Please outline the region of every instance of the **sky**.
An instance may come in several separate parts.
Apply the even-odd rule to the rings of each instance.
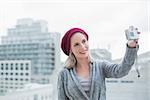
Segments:
[[[150,51],[150,46],[147,44],[150,43],[150,1],[148,0],[64,0],[9,0],[0,0],[0,36],[3,36],[7,34],[7,29],[12,27],[16,24],[16,20],[18,19],[25,18],[32,18],[35,20],[46,20],[48,23],[49,32],[59,32],[63,36],[66,31],[73,27],[79,27],[85,30],[89,35],[89,40],[90,48],[101,48],[108,49],[111,53],[112,51],[112,59],[116,59],[124,56],[125,50],[126,39],[124,31],[126,29],[130,26],[132,25],[138,28],[141,33],[140,36],[139,44],[140,44],[139,54],[149,51]],[[61,57],[62,59],[66,58],[66,57],[61,51]]]

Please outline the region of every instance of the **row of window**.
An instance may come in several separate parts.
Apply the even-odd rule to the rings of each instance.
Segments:
[[[15,66],[13,65],[17,66],[19,65],[20,66],[28,66],[30,64],[26,63],[1,63],[0,66],[5,66],[3,65],[8,66]]]
[[[27,83],[21,81],[19,82],[15,83],[17,82],[0,82],[1,86],[0,84],[1,87],[8,86],[19,86]]]
[[[10,72],[12,73],[4,72],[6,73],[2,72],[1,73],[0,75],[19,75],[23,76],[24,75],[29,76],[29,73],[14,73]]]
[[[11,87],[7,86],[4,86],[6,87],[1,86],[1,89],[9,89],[7,88],[11,89],[9,88],[14,89],[18,89],[20,87],[15,86],[17,87],[9,86]],[[23,85],[23,84],[22,83],[22,85]]]
[[[55,44],[54,42],[50,44],[49,42],[48,44],[49,41],[47,41],[48,39],[47,40],[43,39],[39,39],[41,40],[34,40],[41,43],[35,43],[35,44],[30,42],[30,44],[28,40],[26,42],[25,40],[19,42],[21,42],[23,42],[18,45],[17,42],[18,42],[20,41],[14,41],[12,42],[16,42],[15,44],[11,44],[11,45],[8,44],[0,45],[0,48],[1,50],[6,49],[11,49],[16,48],[17,49],[24,48],[28,49],[37,48],[46,47],[50,48],[54,48]],[[43,42],[40,41],[43,40]],[[8,41],[9,43],[9,40]],[[5,41],[5,43],[6,43],[6,42]],[[47,43],[46,43],[46,42],[47,42]]]
[[[1,93],[7,92],[7,90],[0,90],[0,94]]]
[[[29,79],[27,78],[23,79],[23,78],[18,79],[20,78],[4,78],[7,82],[9,80],[14,81],[12,80],[17,81],[29,81]]]
[[[41,100],[49,100],[50,99],[51,100],[52,96],[51,98],[51,95],[40,96],[40,95],[35,94],[34,96],[34,100],[39,100],[40,99]],[[38,98],[39,98],[39,99],[38,99]]]
[[[43,46],[43,44],[41,48],[41,46],[35,46],[37,47],[32,46],[24,47],[25,46],[19,47],[12,47],[10,46],[6,48],[7,47],[4,48],[0,46],[0,51],[6,51],[10,50],[15,51],[13,50],[17,51],[21,51],[24,50],[29,51],[33,50],[31,51],[36,50],[44,50],[42,49],[46,50],[49,49],[53,51],[56,49],[53,47],[47,46]]]
[[[9,67],[11,68],[7,67],[0,67],[1,70],[29,70],[29,67]]]
[[[117,80],[108,80],[105,82],[110,83],[118,83],[119,81]],[[120,81],[122,83],[134,83],[134,81],[127,80],[124,80]]]

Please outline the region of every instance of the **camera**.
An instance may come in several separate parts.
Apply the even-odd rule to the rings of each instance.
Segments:
[[[134,26],[129,26],[129,29],[126,29],[125,32],[127,40],[135,40],[139,39],[139,36],[140,32],[138,32],[138,29],[133,27]]]

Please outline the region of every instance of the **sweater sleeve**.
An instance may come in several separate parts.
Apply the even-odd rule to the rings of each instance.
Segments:
[[[57,88],[58,92],[58,100],[69,100],[65,93],[64,82],[64,76],[63,71],[61,71],[58,76]]]
[[[120,78],[128,74],[131,68],[134,63],[137,53],[137,52],[136,48],[129,48],[127,45],[126,50],[126,52],[122,62],[119,64],[114,64],[109,62],[105,62],[101,63],[104,65],[102,65],[104,76],[107,78],[111,78],[109,77],[114,78]]]

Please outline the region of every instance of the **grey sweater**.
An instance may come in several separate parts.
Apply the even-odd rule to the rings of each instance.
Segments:
[[[58,100],[106,100],[106,93],[105,78],[120,78],[126,75],[127,75],[131,68],[131,67],[134,63],[134,62],[136,55],[136,48],[128,48],[127,46],[126,51],[123,61],[119,64],[115,64],[105,61],[92,61],[90,64],[90,76],[91,82],[90,93],[90,97],[88,97],[84,90],[83,90],[79,81],[77,77],[77,75],[74,69],[74,68],[69,69],[65,68],[59,73],[57,85],[58,85]]]

